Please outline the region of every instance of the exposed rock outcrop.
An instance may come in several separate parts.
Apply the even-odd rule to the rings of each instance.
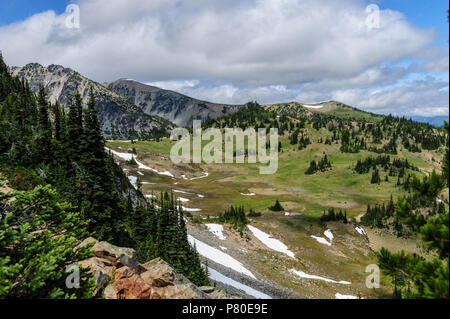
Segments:
[[[100,242],[93,238],[86,238],[78,247],[82,247],[93,243],[91,249],[95,256],[77,263],[84,268],[89,268],[94,275],[98,286],[97,293],[103,288],[103,296],[107,299],[192,299],[229,298],[225,293],[213,287],[201,287],[199,288],[182,275],[176,272],[170,265],[159,257],[144,264],[140,264],[137,259],[135,249],[119,247],[105,242]]]

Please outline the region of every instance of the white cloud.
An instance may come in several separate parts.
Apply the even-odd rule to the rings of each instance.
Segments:
[[[0,28],[0,47],[9,65],[23,65],[32,61],[47,64],[59,64],[73,68],[85,75],[100,82],[109,81],[124,77],[155,84],[200,98],[219,102],[242,103],[251,100],[273,102],[302,97],[308,102],[327,96],[341,96],[354,102],[355,106],[363,105],[365,90],[375,87],[392,85],[414,69],[384,66],[386,61],[394,62],[421,57],[414,67],[415,72],[448,72],[448,48],[440,52],[429,48],[435,32],[413,27],[400,12],[382,10],[379,29],[368,29],[365,23],[367,15],[365,11],[366,2],[362,0],[329,0],[325,1],[305,0],[192,0],[188,1],[170,0],[141,1],[137,0],[78,0],[81,10],[81,29],[66,29],[64,16],[50,11],[34,15],[26,20]],[[393,93],[387,89],[379,94]],[[435,96],[441,96],[443,92],[435,92]],[[381,110],[386,106],[381,104],[377,107]],[[384,102],[380,96],[377,101]]]

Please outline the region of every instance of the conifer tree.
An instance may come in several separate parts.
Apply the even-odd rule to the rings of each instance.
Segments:
[[[36,143],[36,151],[38,158],[38,162],[42,161],[47,164],[52,157],[52,149],[51,145],[52,141],[52,129],[49,118],[47,97],[43,86],[40,86],[37,100],[38,104],[38,131],[35,139]]]

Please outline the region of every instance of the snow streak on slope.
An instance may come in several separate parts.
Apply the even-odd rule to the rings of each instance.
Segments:
[[[345,295],[338,293],[336,293],[335,296],[336,299],[358,299],[358,297],[350,295]]]
[[[243,264],[229,255],[217,249],[206,244],[190,235],[188,235],[188,240],[191,246],[195,246],[199,254],[213,261],[233,270],[246,275],[256,280],[256,278],[251,272],[242,265]]]
[[[147,166],[138,161],[133,154],[127,153],[118,152],[113,150],[109,148],[105,148],[109,151],[115,155],[123,159],[124,160],[128,161],[134,158],[134,159],[138,165],[139,170],[140,169],[143,169],[150,170],[158,174],[168,176],[174,178],[174,175],[167,171],[161,171],[161,172],[157,170]]]
[[[268,247],[274,250],[285,254],[292,258],[296,258],[293,252],[289,250],[287,246],[280,241],[274,238],[273,238],[268,234],[260,230],[253,226],[249,225],[248,226],[248,227],[255,237]]]
[[[330,279],[314,275],[311,275],[304,272],[293,269],[291,269],[288,271],[299,277],[309,279],[313,279],[320,280],[333,283],[343,284],[348,285],[352,283],[345,281],[337,281]]]
[[[209,278],[215,281],[221,282],[227,285],[232,286],[238,289],[243,291],[248,295],[250,295],[259,299],[272,299],[272,297],[259,291],[252,288],[223,275],[215,270],[209,267],[208,268]]]

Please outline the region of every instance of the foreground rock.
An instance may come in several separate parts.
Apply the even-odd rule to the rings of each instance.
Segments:
[[[135,250],[112,245],[106,242],[100,242],[93,238],[88,238],[79,245],[82,247],[89,244],[93,245],[91,249],[95,256],[79,262],[79,265],[90,270],[95,276],[98,287],[96,294],[103,290],[103,294],[106,299],[218,299],[232,297],[214,287],[203,287],[199,288],[182,275],[176,272],[170,265],[159,257],[144,264],[140,264],[137,259]]]

